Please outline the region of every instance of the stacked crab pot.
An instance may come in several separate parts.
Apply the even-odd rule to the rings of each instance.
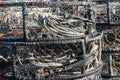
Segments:
[[[33,45],[27,46],[18,46],[17,48],[17,52],[15,60],[15,74],[16,78],[21,79],[27,79],[25,80],[31,79],[31,80],[35,79],[42,80],[46,79],[53,80],[67,80],[72,79],[70,80],[77,79],[85,80],[88,79],[93,79],[100,80],[101,78],[101,73],[100,73],[102,68],[101,53],[102,46],[101,41],[102,35],[101,33],[97,33],[94,27],[95,22],[86,18],[67,13],[69,12],[64,13],[59,11],[60,10],[64,8],[57,8],[58,11],[53,10],[55,9],[49,8],[38,8],[34,7],[32,8],[33,12],[31,14],[28,7],[27,25],[27,28],[31,28],[27,36],[28,37],[28,41],[37,41],[33,43],[27,43]],[[36,10],[40,10],[38,11],[36,13]],[[33,28],[37,27],[36,28],[36,29]]]

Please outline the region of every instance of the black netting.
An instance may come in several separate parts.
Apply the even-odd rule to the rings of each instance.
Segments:
[[[11,48],[12,47],[8,46],[3,45],[5,46],[1,45],[0,48],[0,72],[1,74],[0,79],[3,79],[3,75],[5,80],[5,77],[9,77],[9,80],[12,76],[13,77],[12,71],[13,71],[12,65],[13,67],[12,63],[11,52]]]
[[[11,54],[10,56],[11,47],[7,46],[0,46],[0,65],[1,67],[0,68],[4,68],[1,66],[5,64],[2,64],[2,62],[6,62],[10,60]]]

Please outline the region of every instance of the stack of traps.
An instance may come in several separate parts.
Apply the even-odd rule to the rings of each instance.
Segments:
[[[51,5],[42,5],[42,7],[39,5],[32,4],[32,6],[27,6],[26,4],[26,11],[25,16],[19,11],[25,11],[20,7],[9,7],[1,8],[1,27],[0,36],[2,40],[6,40],[10,38],[22,38],[26,36],[26,41],[16,41],[0,42],[4,44],[2,47],[10,49],[12,55],[7,55],[7,57],[1,52],[0,52],[2,61],[5,62],[13,60],[13,67],[14,74],[16,79],[21,80],[46,80],[44,79],[51,80],[71,80],[76,79],[87,80],[85,79],[93,80],[93,79],[97,80],[101,80],[101,72],[102,66],[101,55],[102,45],[101,41],[102,35],[101,33],[97,33],[95,29],[94,21],[90,20],[89,17],[81,17],[79,10],[75,11],[76,7],[75,5],[73,6],[65,4],[63,6],[55,7]],[[12,65],[7,65],[3,68],[5,69],[10,68],[12,67]],[[85,11],[88,11],[91,8],[87,6]],[[6,47],[4,46],[8,44],[12,46],[12,49],[10,46]],[[79,7],[83,7],[83,5],[79,5]],[[78,14],[80,15],[76,15],[76,11]],[[25,28],[23,30],[23,24]],[[24,33],[25,30],[26,34],[25,36]],[[22,20],[25,19],[25,22]],[[91,17],[93,17],[92,14]],[[9,58],[12,57],[12,59]],[[7,51],[6,49],[5,52]]]

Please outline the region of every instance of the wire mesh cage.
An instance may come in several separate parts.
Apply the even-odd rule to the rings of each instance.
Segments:
[[[68,80],[77,79],[79,78],[84,80],[87,79],[96,79],[101,80],[101,75],[102,65],[101,54],[102,46],[101,39],[103,34],[101,33],[97,33],[95,27],[94,12],[91,7],[92,7],[93,2],[92,1],[90,5],[87,5],[91,2],[89,0],[83,1],[83,0],[78,3],[70,4],[74,2],[73,1],[69,2],[62,1],[48,2],[47,1],[43,2],[32,2],[24,3],[26,2],[14,3],[8,3],[3,5],[18,5],[22,6],[22,18],[20,16],[17,21],[16,19],[15,21],[18,25],[16,25],[18,30],[18,26],[22,21],[20,20],[23,19],[23,23],[22,32],[24,39],[23,41],[4,41],[0,42],[1,44],[8,45],[12,46],[11,52],[11,56],[13,68],[13,74],[16,79],[21,80],[46,80],[44,79],[53,80]],[[79,10],[80,7],[85,8],[83,17],[81,11],[83,10]],[[16,36],[18,36],[18,31],[17,30]],[[20,33],[21,35],[21,31],[19,31]],[[20,13],[20,11],[17,12]],[[17,16],[19,16],[18,13]],[[14,8],[17,9],[19,8]]]
[[[98,23],[99,28],[98,26],[97,29],[98,27],[100,32],[102,30],[104,32],[103,47],[103,53],[104,53],[106,54],[102,54],[103,62],[104,64],[102,74],[106,75],[107,77],[110,76],[108,77],[113,76],[111,77],[119,76],[119,72],[117,71],[119,71],[118,66],[117,67],[116,69],[114,65],[117,65],[118,65],[117,63],[115,64],[114,61],[113,57],[117,56],[115,54],[118,54],[117,57],[119,55],[120,47],[119,30],[120,32],[119,25],[119,15],[118,17],[119,11],[119,0],[103,0],[105,1],[101,0],[98,0],[99,4],[103,4],[101,5],[102,7],[104,2],[105,6],[104,8],[106,9],[107,13],[107,25],[99,25]],[[107,58],[104,58],[105,57]]]
[[[26,40],[40,39],[43,37],[51,38],[56,37],[63,37],[80,36],[85,34],[86,33],[87,33],[83,27],[84,26],[90,26],[90,23],[92,22],[93,23],[94,21],[89,22],[93,19],[94,19],[93,12],[92,14],[92,9],[90,9],[91,5],[87,6],[89,4],[94,4],[89,2],[91,1],[79,1],[78,3],[76,2],[70,1],[72,2],[64,1],[49,1],[43,1],[39,2],[31,2],[23,3],[25,2],[13,3],[4,3],[0,5],[3,7],[14,6],[16,7],[7,8],[6,12],[4,8],[1,8],[3,12],[1,12],[1,16],[2,18],[2,13],[4,19],[1,18],[1,30],[4,31],[4,32],[1,32],[1,40],[9,40],[9,39],[9,35],[11,39],[12,38],[18,37],[16,38],[21,39],[20,37],[22,36],[22,39]],[[84,6],[86,11],[85,12],[84,17],[79,17],[82,15],[77,15],[81,12],[78,8],[82,6]],[[5,33],[3,33],[6,31],[6,27],[8,31]],[[63,5],[65,6],[61,6],[61,4]],[[8,37],[8,38],[4,38],[4,37]],[[91,14],[88,16],[86,15]],[[86,23],[83,22],[86,21]],[[87,18],[90,18],[90,20],[89,19]],[[92,25],[91,26],[95,26],[93,25]],[[86,17],[87,19],[85,19]],[[18,41],[17,39],[16,41]],[[53,6],[54,5],[56,6]],[[19,6],[21,7],[18,7]],[[81,29],[83,30],[80,30]],[[88,29],[87,30],[88,32]]]
[[[64,38],[78,36],[85,36],[86,33],[90,33],[88,32],[87,32],[89,28],[88,26],[94,27],[95,26],[90,24],[90,23],[94,23],[94,21],[92,22],[93,17],[92,14],[90,15],[91,21],[88,19],[83,18],[85,17],[80,17],[83,15],[79,15],[82,11],[78,9],[82,6],[82,7],[87,5],[86,4],[82,2],[78,3],[74,2],[66,2],[62,1],[64,2],[51,2],[46,5],[47,4],[36,5],[36,3],[32,3],[31,5],[27,4],[26,3],[27,8],[26,8],[28,16],[27,14],[26,19],[26,24],[28,31],[29,34],[27,36],[29,41],[30,40],[34,40],[34,39],[38,40],[44,38],[50,39],[59,38]],[[86,2],[87,4],[90,2],[83,1]],[[85,9],[88,10],[88,7]],[[62,6],[60,5],[61,3],[62,5]],[[86,21],[86,23],[83,22]],[[88,17],[87,15],[86,18]],[[53,5],[54,3],[54,7]],[[92,13],[92,10],[91,11]],[[30,27],[31,26],[33,27]],[[87,27],[84,27],[85,26]]]
[[[110,76],[115,77],[119,77],[119,67],[120,69],[118,62],[119,59],[120,45],[119,31],[119,29],[120,31],[119,26],[116,26],[112,27],[114,26],[109,26],[109,28],[104,28],[103,33],[104,31],[104,35],[103,39],[104,37],[103,42],[104,40],[103,44],[104,42],[103,51],[104,55],[103,53],[102,56],[103,60],[102,58],[104,64],[102,73],[104,76],[105,77],[109,77]]]
[[[100,78],[100,74],[102,67],[101,54],[100,49],[100,45],[99,40],[95,40],[91,42],[89,42],[92,48],[88,49],[87,48],[87,52],[86,56],[85,53],[84,44],[82,41],[77,43],[57,44],[52,44],[54,45],[48,44],[45,45],[41,44],[42,45],[38,44],[29,46],[17,46],[15,58],[15,63],[14,67],[15,73],[16,78],[21,80],[25,79],[26,80],[31,80],[35,79],[40,80],[48,79],[53,80],[51,79],[60,80],[66,79],[64,80],[73,79],[79,79],[77,78],[83,79],[87,79],[91,78],[89,76],[93,76],[91,79],[102,79]],[[94,42],[95,42],[96,45],[94,45]],[[85,55],[85,57],[83,56]],[[90,75],[88,76],[86,75]],[[95,76],[96,75],[98,76]]]

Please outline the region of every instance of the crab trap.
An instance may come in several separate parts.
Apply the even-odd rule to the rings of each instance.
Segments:
[[[106,8],[105,7],[103,8],[106,9],[106,13],[107,13],[107,17],[106,21],[107,20],[106,24],[104,23],[102,23],[98,22],[97,25],[97,30],[101,32],[102,30],[104,34],[103,39],[103,51],[102,58],[104,59],[102,59],[104,63],[102,74],[104,74],[104,76],[109,77],[120,77],[119,75],[120,73],[119,74],[119,69],[120,67],[118,63],[119,63],[119,59],[120,47],[120,36],[119,38],[120,33],[119,30],[120,32],[119,21],[119,5],[120,1],[118,0],[103,0],[105,1],[100,0],[96,3],[100,4],[97,6],[103,6],[101,7],[106,6]]]
[[[57,1],[31,2],[7,3],[0,5],[3,7],[4,5],[5,9],[1,7],[1,14],[3,15],[1,19],[1,40],[0,44],[1,44],[0,48],[4,52],[0,52],[1,58],[0,56],[1,62],[5,63],[9,62],[12,64],[4,66],[4,70],[10,69],[11,77],[18,80],[74,80],[72,79],[77,80],[77,79],[82,80],[90,79],[101,80],[101,72],[103,64],[101,59],[102,45],[102,39],[103,33],[100,33],[96,31],[95,26],[95,19],[93,8],[90,8],[95,4],[91,1],[82,1],[82,0],[77,3],[72,1]],[[84,12],[83,10],[79,10],[80,7],[85,8]],[[6,72],[5,76],[3,77],[9,77]],[[1,71],[4,72],[6,71]]]
[[[16,45],[11,48],[12,53],[11,58],[10,60],[5,57],[5,59],[7,59],[8,60],[3,62],[7,62],[11,60],[12,60],[11,67],[11,68],[10,67],[10,65],[4,67],[5,71],[8,67],[9,68],[13,70],[10,71],[13,71],[14,77],[19,80],[42,80],[47,79],[51,80],[55,79],[56,80],[61,80],[78,79],[96,79],[100,80],[101,78],[101,73],[103,62],[102,64],[101,57],[101,35],[97,35],[99,36],[93,37],[97,39],[95,39],[89,38],[89,41],[88,41],[84,38],[71,38],[70,40],[66,39],[62,40],[59,40],[52,42],[49,40],[51,42],[47,43],[27,42],[23,43],[25,42],[18,43],[20,42],[13,43],[15,42],[11,42],[12,45]]]
[[[96,0],[95,13],[96,18],[94,19],[96,19],[96,23],[100,25],[101,24],[102,24],[106,25],[104,24],[109,25],[110,24],[115,25],[119,25],[120,24],[119,22],[120,18],[119,15],[119,10],[120,6],[119,8],[120,4],[120,1],[118,0],[97,0],[99,1]]]
[[[106,60],[102,62],[104,62],[106,67],[108,67],[107,75],[108,74],[110,75],[108,76],[115,77],[119,77],[120,76],[119,67],[120,67],[119,64],[119,60],[120,46],[120,42],[119,33],[120,35],[119,31],[120,30],[118,25],[118,27],[117,26],[113,27],[112,27],[103,31],[104,32],[103,41],[104,39],[103,53],[107,53],[108,54],[103,54],[103,57],[108,56],[108,58],[102,60]]]

